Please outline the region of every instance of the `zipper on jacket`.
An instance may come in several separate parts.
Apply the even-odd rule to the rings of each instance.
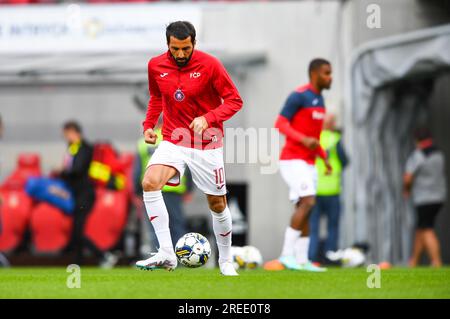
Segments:
[[[177,90],[181,90],[181,78],[180,80],[181,76],[181,67],[178,67],[178,77]]]

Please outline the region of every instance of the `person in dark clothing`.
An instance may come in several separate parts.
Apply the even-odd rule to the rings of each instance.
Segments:
[[[74,219],[73,226],[72,245],[75,251],[75,263],[79,265],[83,264],[83,251],[86,246],[101,261],[100,265],[105,268],[111,268],[117,261],[117,257],[109,253],[104,253],[89,239],[84,234],[84,228],[86,220],[95,203],[95,191],[94,186],[89,177],[88,173],[93,154],[93,147],[83,138],[81,126],[76,121],[68,121],[63,126],[63,131],[64,137],[68,144],[68,148],[64,160],[64,169],[60,172],[59,177],[64,180],[73,193],[75,200],[75,208],[73,214]]]
[[[442,267],[442,261],[439,240],[434,230],[434,226],[436,217],[441,210],[446,200],[447,191],[445,173],[445,155],[434,143],[430,130],[426,127],[419,127],[414,131],[415,149],[408,158],[405,166],[405,170],[403,178],[403,190],[405,198],[411,198],[417,214],[417,220],[414,244],[412,255],[409,263],[411,267],[416,267],[424,250],[427,252],[433,267]]]

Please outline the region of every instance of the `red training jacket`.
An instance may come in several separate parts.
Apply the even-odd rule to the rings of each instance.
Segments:
[[[163,125],[162,130],[163,140],[187,147],[216,148],[222,146],[223,130],[223,123],[241,109],[243,103],[238,91],[224,67],[218,59],[208,54],[195,49],[188,64],[182,67],[178,67],[174,59],[169,51],[151,59],[148,64],[148,74],[150,97],[146,118],[143,124],[144,131],[155,126],[162,111],[163,113]],[[193,119],[204,115],[209,127],[202,137],[194,136],[194,132],[189,127]]]

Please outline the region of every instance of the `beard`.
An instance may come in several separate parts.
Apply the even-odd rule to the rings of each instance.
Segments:
[[[329,82],[325,82],[325,80],[322,84],[321,82],[320,85],[321,89],[330,89],[331,87],[331,83],[332,85],[331,81]]]
[[[190,59],[175,59],[177,66],[182,67],[186,65],[189,60]]]
[[[184,59],[175,58],[174,56],[174,59],[178,67],[183,67],[187,65],[190,60],[192,56],[193,51],[190,56],[187,58],[182,58]]]

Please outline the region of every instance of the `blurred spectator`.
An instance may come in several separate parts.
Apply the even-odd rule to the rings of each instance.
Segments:
[[[181,183],[177,186],[173,186],[165,185],[162,190],[162,194],[170,217],[169,224],[173,244],[174,242],[175,244],[180,237],[187,233],[186,220],[185,213],[183,207],[183,202],[191,201],[192,197],[191,192],[193,187],[191,173],[187,167],[185,173],[181,180]],[[138,143],[138,152],[134,167],[134,179],[136,195],[141,197],[143,192],[142,185],[142,180],[149,161],[156,149],[159,143],[162,140],[161,127],[154,130],[158,136],[157,141],[155,145],[146,144],[144,138],[141,138]],[[148,226],[151,231],[150,236],[150,242],[155,249],[157,240],[151,223],[149,221]]]
[[[407,160],[403,180],[403,189],[405,198],[411,197],[413,203],[417,214],[417,220],[414,244],[412,256],[410,260],[410,266],[414,267],[418,264],[423,250],[426,250],[431,260],[432,266],[437,267],[442,266],[439,241],[434,231],[434,222],[446,199],[445,160],[443,154],[434,144],[430,131],[426,128],[417,128],[414,134],[416,148]]]
[[[74,219],[73,228],[72,244],[75,250],[75,263],[79,265],[83,264],[83,251],[86,246],[100,261],[101,266],[107,268],[112,267],[117,261],[117,257],[110,253],[104,253],[84,235],[84,228],[85,222],[95,202],[95,190],[93,184],[89,178],[88,171],[92,159],[93,151],[92,146],[83,138],[81,125],[74,121],[69,121],[64,124],[63,129],[64,137],[68,144],[68,148],[64,160],[64,167],[62,171],[57,174],[65,181],[72,191],[75,198],[75,208],[73,214]]]
[[[327,221],[327,235],[324,247],[324,253],[337,250],[338,240],[339,221],[341,208],[340,202],[341,184],[341,177],[343,168],[348,164],[348,158],[343,147],[341,137],[341,133],[336,130],[335,115],[327,113],[324,120],[323,129],[320,136],[320,144],[327,153],[332,170],[331,174],[326,174],[326,167],[324,162],[321,158],[317,158],[316,165],[318,176],[317,192],[316,203],[312,211],[309,224],[310,236],[309,259],[314,262],[324,261],[323,255],[319,255],[320,238],[319,233],[321,215],[325,214]]]

